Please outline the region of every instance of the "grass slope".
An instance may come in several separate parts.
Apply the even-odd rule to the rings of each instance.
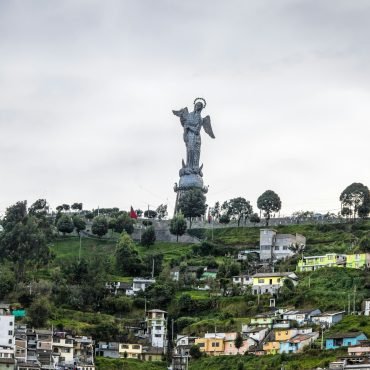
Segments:
[[[229,356],[207,357],[195,361],[191,361],[189,368],[191,370],[237,370],[240,362],[244,364],[244,370],[281,370],[283,365],[284,370],[307,370],[315,368],[319,366],[322,367],[326,366],[338,356],[346,352],[340,350],[336,351],[329,351],[309,350],[302,354],[290,355],[261,356],[263,357],[253,356]]]
[[[162,370],[167,368],[166,363],[164,362],[146,362],[138,360],[132,359],[113,359],[109,358],[97,357],[95,362],[97,370],[122,370],[120,369],[129,370]]]

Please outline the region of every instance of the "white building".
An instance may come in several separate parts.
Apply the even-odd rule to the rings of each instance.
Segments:
[[[291,249],[294,245],[300,248],[300,249],[304,249],[306,242],[306,238],[299,234],[294,235],[290,234],[277,234],[276,230],[270,229],[260,229],[260,261],[274,261],[287,258],[292,256],[296,253]]]
[[[12,315],[0,315],[0,346],[9,347],[15,348],[15,338],[14,329],[15,317]]]
[[[162,310],[157,309],[153,309],[146,312],[146,321],[147,333],[149,336],[152,347],[159,347],[165,350],[167,346],[167,341],[166,337],[167,331],[167,312]]]
[[[288,311],[283,314],[283,320],[295,321],[299,324],[297,325],[302,325],[311,321],[311,317],[314,316],[320,315],[321,313],[320,309],[310,309],[308,310],[292,310]]]
[[[364,312],[364,315],[369,316],[370,316],[370,298],[368,298],[364,300],[362,304],[362,308]]]
[[[59,332],[61,333],[56,332],[53,336],[52,347],[53,358],[54,358],[56,363],[63,364],[74,364],[73,336],[68,335],[64,332]]]
[[[266,336],[269,331],[269,328],[267,327],[261,327],[245,325],[242,325],[242,332],[243,336],[246,336],[251,338],[258,342],[261,342]]]
[[[323,325],[327,327],[330,327],[335,324],[342,320],[345,313],[345,311],[340,311],[336,312],[327,312],[317,315],[312,315],[311,319],[313,323],[320,325]]]
[[[238,285],[239,283],[240,287],[244,288],[253,284],[253,280],[251,276],[244,274],[240,274],[242,275],[234,276],[232,278],[233,284]]]
[[[133,280],[132,289],[133,295],[141,291],[145,291],[147,288],[149,286],[155,283],[157,281],[153,278],[154,279],[149,279],[145,278],[135,277]],[[128,292],[125,294],[130,295]]]

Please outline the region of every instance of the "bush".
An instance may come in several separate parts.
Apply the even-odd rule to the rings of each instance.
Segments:
[[[151,226],[152,225],[152,221],[148,220],[143,220],[142,224],[145,226]]]
[[[202,256],[223,256],[228,253],[228,248],[224,246],[216,244],[211,242],[205,241],[204,241],[199,245],[194,245],[192,248],[194,253],[199,255]]]
[[[156,236],[154,228],[151,226],[143,233],[141,239],[141,243],[143,246],[147,246],[147,247],[154,244],[156,240]]]
[[[188,231],[187,229],[187,234],[191,236],[195,237],[202,240],[206,239],[206,229],[189,229]]]

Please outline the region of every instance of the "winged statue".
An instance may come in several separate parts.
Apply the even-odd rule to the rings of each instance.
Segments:
[[[181,171],[186,174],[192,173],[201,175],[202,165],[200,168],[199,166],[201,143],[201,137],[200,132],[202,127],[207,134],[212,138],[215,138],[211,124],[210,116],[201,117],[201,113],[206,105],[206,101],[201,98],[194,99],[194,110],[190,113],[187,107],[177,111],[173,110],[173,114],[179,117],[184,130],[183,137],[186,147],[186,164],[183,160],[183,167]]]

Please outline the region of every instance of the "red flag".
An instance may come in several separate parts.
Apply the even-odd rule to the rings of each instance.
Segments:
[[[134,210],[132,206],[131,207],[130,214],[130,218],[136,219],[138,218],[137,214]]]

